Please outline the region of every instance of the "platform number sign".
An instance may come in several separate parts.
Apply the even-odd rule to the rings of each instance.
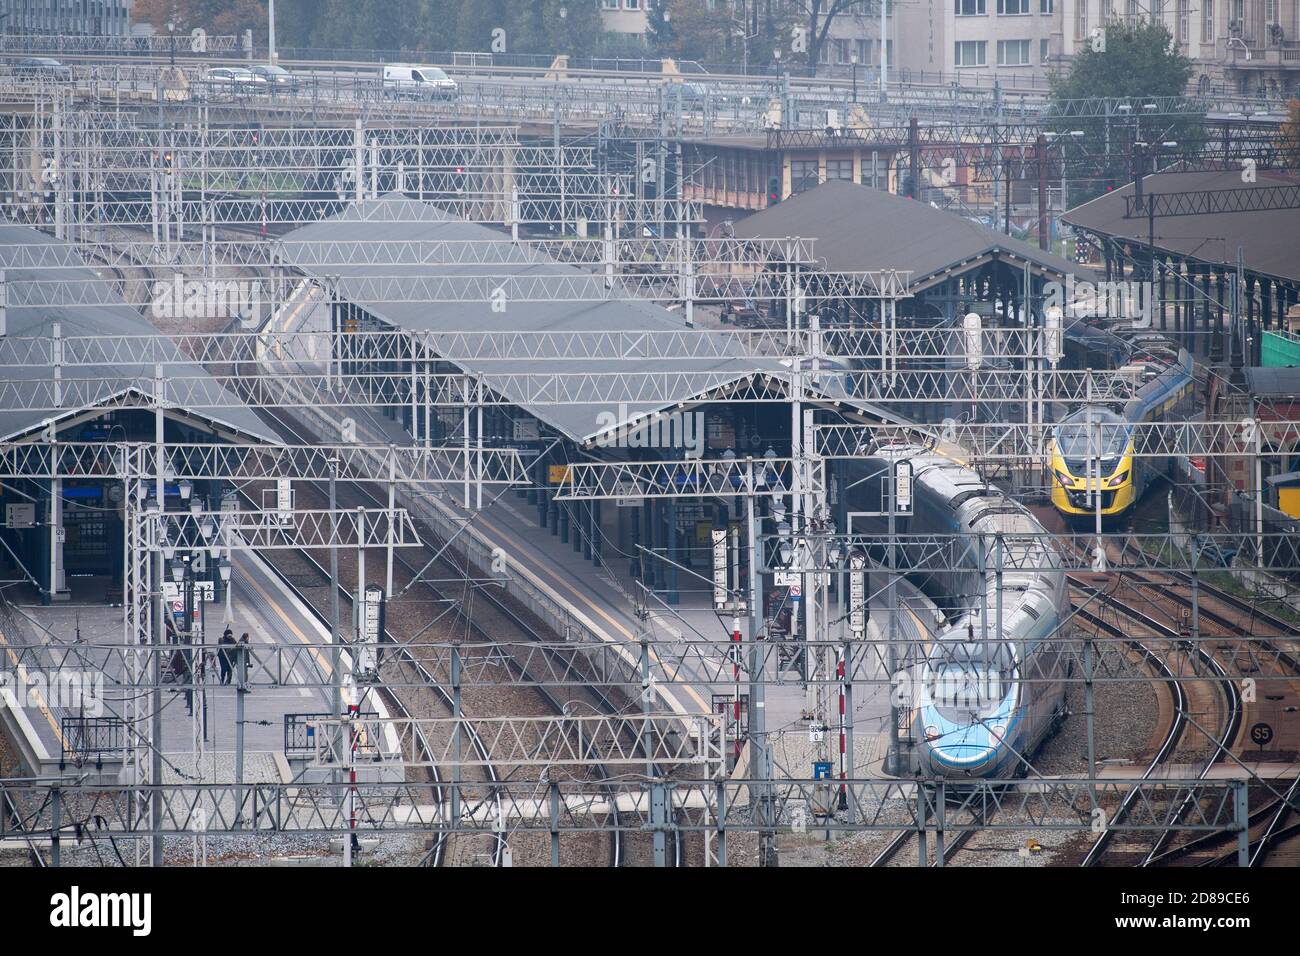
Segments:
[[[859,637],[864,633],[866,625],[866,587],[865,556],[859,552],[855,552],[850,556],[849,591],[850,598],[849,629],[854,635]]]
[[[910,461],[904,460],[896,463],[894,470],[894,488],[895,508],[898,513],[906,514],[912,511],[912,487],[913,467]]]
[[[384,628],[385,594],[384,589],[374,585],[366,586],[360,614],[356,667],[358,677],[371,678],[377,675],[379,646],[383,638]]]
[[[713,529],[711,533],[713,560],[713,598],[715,609],[722,609],[727,603],[728,566],[727,529]]]
[[[1261,750],[1274,739],[1274,729],[1268,723],[1260,722],[1251,726],[1250,731],[1250,738]]]

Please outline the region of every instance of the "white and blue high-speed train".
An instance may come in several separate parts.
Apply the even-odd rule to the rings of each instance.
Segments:
[[[955,546],[939,549],[903,537],[899,543],[899,566],[946,615],[947,621],[925,649],[916,649],[907,665],[913,678],[912,723],[921,772],[947,776],[1009,777],[1026,772],[1031,755],[1065,715],[1065,678],[1068,665],[1059,628],[1069,611],[1067,583],[1058,552],[1045,540],[1043,527],[1029,511],[959,463],[919,446],[890,445],[849,464],[845,480],[850,510],[879,510],[882,480],[895,460],[908,459],[913,467],[912,515],[898,519],[897,530],[904,535],[953,535]],[[1002,556],[1001,587],[999,594],[997,559],[999,537]]]

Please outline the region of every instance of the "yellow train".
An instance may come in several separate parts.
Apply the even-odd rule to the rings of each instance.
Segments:
[[[1172,419],[1184,415],[1194,388],[1192,355],[1179,349],[1177,353],[1157,354],[1125,367],[1138,369],[1146,379],[1134,396],[1121,409],[1105,404],[1088,404],[1072,412],[1054,428],[1048,448],[1052,505],[1069,520],[1095,519],[1099,512],[1105,522],[1126,515],[1141,498],[1150,479],[1169,472],[1170,459],[1135,454],[1135,424]]]

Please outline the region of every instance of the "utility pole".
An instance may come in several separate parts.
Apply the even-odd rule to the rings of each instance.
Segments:
[[[880,30],[879,53],[879,90],[881,103],[885,102],[887,98],[887,68],[888,64],[887,27],[888,0],[880,0]]]
[[[1048,229],[1047,162],[1047,147],[1045,135],[1041,133],[1037,136],[1036,143],[1038,183],[1038,219],[1039,249],[1046,250],[1050,249],[1050,238]]]
[[[758,537],[755,509],[757,482],[753,457],[747,459],[747,529],[750,552],[748,575],[749,607],[749,698],[750,702],[749,725],[752,775],[758,783],[753,797],[759,826],[760,866],[778,866],[778,859],[771,817],[771,762],[765,726],[765,709],[763,673],[763,658],[759,647],[762,607],[758,570],[762,547]]]

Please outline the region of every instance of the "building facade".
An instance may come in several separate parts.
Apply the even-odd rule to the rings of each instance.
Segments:
[[[0,33],[47,36],[127,36],[130,32],[130,0],[0,0]]]
[[[648,8],[653,0],[600,0],[602,27],[609,32],[623,34],[644,39],[648,30]]]
[[[955,83],[966,86],[991,85],[995,80],[1005,86],[1043,85],[1060,44],[1056,39],[1059,0],[920,0],[899,5],[898,22],[899,65],[909,79]]]
[[[1106,22],[1118,18],[1131,22],[1143,16],[1163,20],[1181,51],[1194,62],[1193,82],[1202,90],[1225,89],[1248,95],[1295,96],[1300,88],[1300,0],[1057,0],[1061,7],[1062,51],[1067,56],[1084,48]]]

